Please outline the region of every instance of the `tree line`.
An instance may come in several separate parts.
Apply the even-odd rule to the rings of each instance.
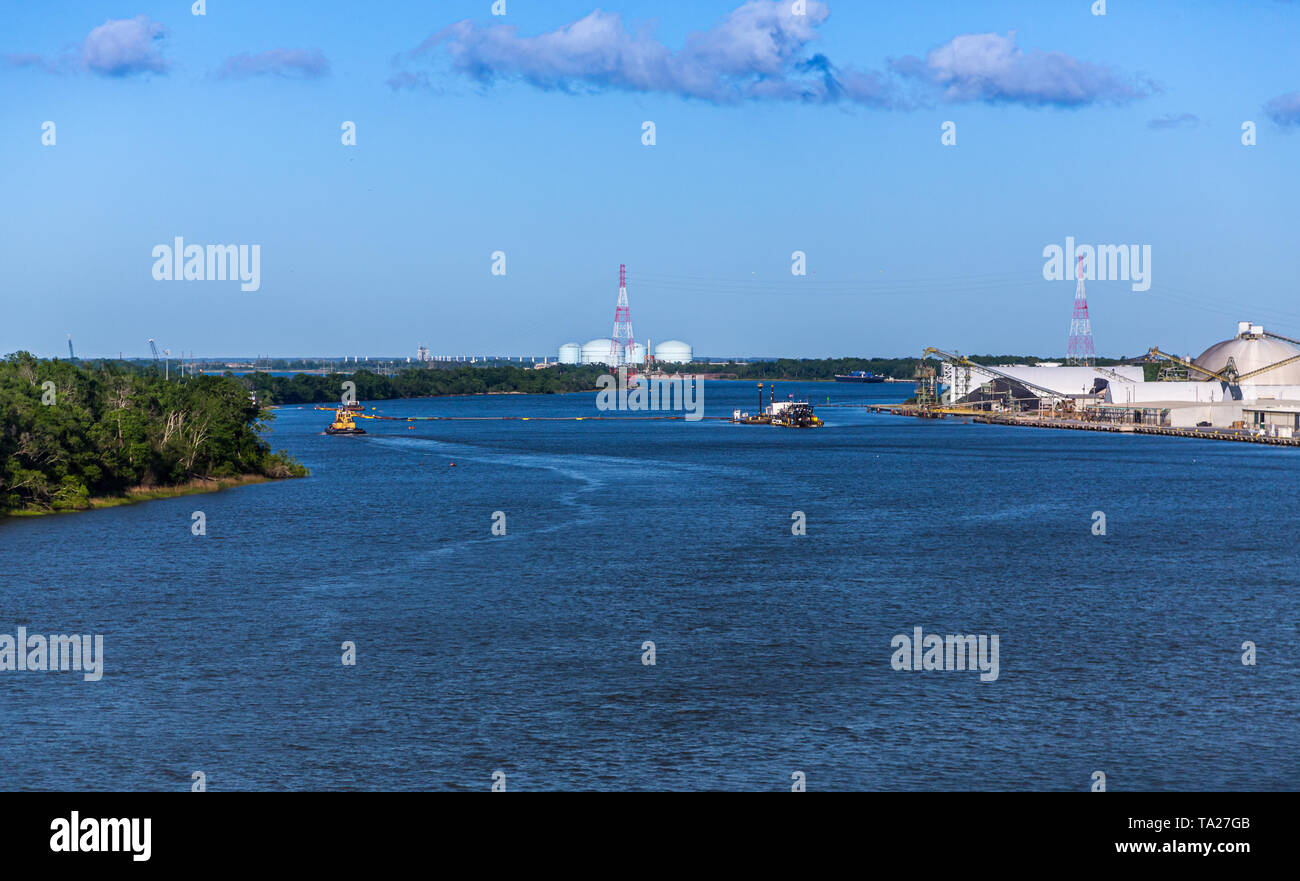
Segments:
[[[402,398],[502,393],[553,394],[595,390],[598,377],[608,369],[597,365],[574,366],[558,365],[542,369],[509,366],[428,368],[424,367],[405,369],[393,375],[382,375],[364,370],[348,373],[277,375],[260,372],[245,375],[242,379],[262,402],[272,404],[327,403],[342,400],[344,381],[354,382],[357,399],[361,402]]]

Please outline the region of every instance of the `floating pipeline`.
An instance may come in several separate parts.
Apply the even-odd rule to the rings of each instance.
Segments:
[[[355,412],[351,414],[353,419],[365,419],[406,422],[425,421],[678,421],[687,419],[686,415],[638,416],[590,416],[560,417],[538,416],[533,417],[517,416],[482,416],[478,417],[456,416],[422,416],[400,417]],[[696,418],[726,421],[731,421],[730,417],[714,416],[704,416]],[[336,412],[338,407],[316,407],[312,408],[321,411]]]

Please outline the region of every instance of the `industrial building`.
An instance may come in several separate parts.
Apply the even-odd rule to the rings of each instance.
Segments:
[[[1125,366],[1106,368],[1107,374],[1094,367],[1048,365],[998,365],[992,368],[983,368],[977,365],[965,366],[946,360],[942,365],[943,403],[950,404],[965,401],[984,384],[1001,379],[1018,382],[1028,394],[1036,394],[1030,390],[1036,387],[1050,390],[1060,395],[1081,396],[1095,394],[1111,378],[1130,383],[1142,383],[1144,372],[1142,366]]]
[[[1198,366],[1220,374],[1230,370],[1240,378],[1249,374],[1254,376],[1253,383],[1259,385],[1300,386],[1300,349],[1286,338],[1266,332],[1263,326],[1239,321],[1237,337],[1212,345],[1193,362]],[[1196,378],[1206,382],[1214,381],[1211,375],[1201,375]]]
[[[994,411],[1032,412],[1109,423],[1130,423],[1175,428],[1237,429],[1282,438],[1300,437],[1300,341],[1267,331],[1262,325],[1239,321],[1236,336],[1208,347],[1199,357],[1188,361],[1153,348],[1145,360],[1163,364],[1160,381],[1146,381],[1142,365],[1124,365],[1115,367],[1022,365],[984,366],[934,348],[927,351],[943,360],[937,400],[940,405]]]

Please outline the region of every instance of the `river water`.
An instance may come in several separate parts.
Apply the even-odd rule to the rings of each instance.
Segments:
[[[1248,444],[978,425],[866,414],[861,403],[906,398],[910,385],[783,384],[777,395],[809,395],[828,424],[813,432],[705,421],[521,421],[365,422],[367,437],[324,437],[329,413],[284,407],[269,438],[312,469],[312,477],[73,515],[15,520],[0,525],[7,575],[0,590],[0,632],[103,634],[105,675],[95,683],[74,672],[0,671],[0,788],[185,790],[199,771],[210,789],[488,789],[499,770],[509,789],[786,789],[801,771],[809,789],[1088,789],[1098,770],[1111,790],[1300,788],[1300,597],[1297,574],[1300,452]],[[894,670],[892,639],[923,633],[998,636],[998,678],[985,682],[977,670]],[[595,395],[458,397],[376,403],[387,415],[594,416]],[[706,413],[719,417],[756,404],[753,383],[707,382]],[[207,535],[191,534],[194,512],[203,511]],[[1256,645],[1257,664],[1241,663],[1246,641]],[[343,664],[343,642],[355,644],[355,665]],[[791,534],[801,511],[807,534]]]

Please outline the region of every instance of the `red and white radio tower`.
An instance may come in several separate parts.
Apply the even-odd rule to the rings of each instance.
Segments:
[[[630,317],[630,309],[626,287],[625,274],[625,265],[621,264],[618,299],[611,342],[611,367],[631,364],[633,360],[634,337]]]
[[[1077,283],[1068,346],[1067,363],[1082,366],[1092,366],[1095,356],[1094,348],[1084,282],[1083,257],[1080,253],[1077,265]]]

